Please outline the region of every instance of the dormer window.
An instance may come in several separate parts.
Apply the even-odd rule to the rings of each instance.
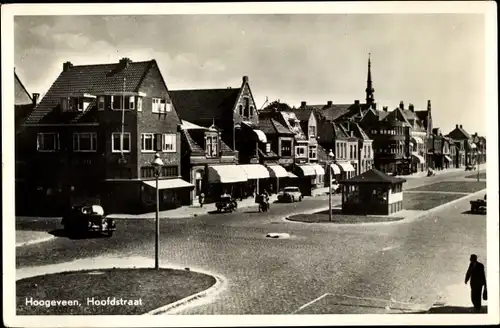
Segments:
[[[62,97],[61,100],[61,106],[62,110],[66,112],[77,111],[83,111],[87,109],[90,104],[90,99],[88,99],[84,97]]]
[[[113,95],[115,96],[110,96],[110,99],[111,109],[116,110],[131,110],[135,109],[135,96],[125,96]]]
[[[218,140],[217,136],[213,135],[206,135],[205,138],[205,153],[207,157],[217,157],[218,155]]]
[[[271,145],[272,144],[268,143],[266,145],[266,153],[270,153],[271,151]]]

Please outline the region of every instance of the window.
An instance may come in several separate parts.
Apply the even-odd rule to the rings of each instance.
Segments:
[[[142,97],[138,97],[137,100],[137,111],[142,111],[142,105],[143,99]]]
[[[176,166],[163,166],[161,169],[161,175],[165,177],[177,177],[178,175],[178,167]]]
[[[291,149],[292,145],[292,141],[290,140],[281,140],[281,156],[292,156],[292,152]]]
[[[163,146],[162,148],[163,152],[175,152],[176,150],[176,134],[163,134]]]
[[[354,159],[357,159],[357,148],[355,144],[353,147],[353,151]]]
[[[312,139],[316,137],[316,127],[314,126],[309,126],[309,138]]]
[[[98,110],[104,110],[105,106],[105,97],[103,96],[99,96],[98,99]]]
[[[271,144],[270,143],[266,143],[266,153],[270,153],[271,151]]]
[[[155,134],[151,133],[143,133],[141,136],[141,148],[142,152],[151,152],[155,151],[155,146],[156,142],[155,138]]]
[[[217,157],[218,155],[218,140],[217,136],[206,136],[205,139],[205,153],[207,157]]]
[[[111,96],[110,102],[111,104],[111,108],[114,110],[131,110],[135,109],[135,96],[124,96],[114,95],[116,96]]]
[[[58,134],[54,133],[38,133],[37,136],[37,150],[42,152],[45,151],[54,151],[58,150],[59,146]]]
[[[254,107],[252,106],[250,106],[250,117],[253,117],[254,113]]]
[[[131,146],[130,133],[126,132],[124,134],[123,132],[123,137],[122,139],[121,137],[122,133],[112,133],[112,152],[130,152]],[[122,141],[123,138],[123,142]]]
[[[242,115],[243,115],[243,106],[241,105],[237,106],[239,107],[239,114]]]
[[[95,133],[73,133],[73,150],[76,152],[95,152],[97,148],[97,134]]]
[[[250,102],[248,97],[245,97],[244,100],[244,115],[242,116],[247,117],[249,117],[250,113],[249,112]]]
[[[317,159],[317,146],[310,146],[309,149],[309,159]]]
[[[155,113],[160,113],[161,111],[161,103],[162,99],[158,98],[152,98],[152,112]]]
[[[353,146],[351,145],[349,145],[350,155],[350,157],[348,158],[352,159],[353,157]]]
[[[306,147],[304,146],[297,146],[296,149],[296,157],[303,158],[307,157],[306,156]]]

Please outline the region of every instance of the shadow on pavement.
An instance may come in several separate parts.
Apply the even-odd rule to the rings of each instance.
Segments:
[[[97,232],[95,233],[87,232],[89,233],[84,233],[76,235],[70,235],[63,229],[56,229],[48,232],[50,234],[56,237],[74,239],[72,240],[85,239],[103,238],[106,237],[102,234]]]
[[[472,211],[468,210],[463,212],[460,214],[475,215],[480,215],[485,216],[486,214],[486,213],[470,212]]]
[[[444,313],[442,314],[456,313],[487,313],[487,306],[482,306],[481,310],[478,312],[472,307],[454,306],[436,306],[438,307],[433,307],[426,312],[426,313],[431,314],[437,314]]]

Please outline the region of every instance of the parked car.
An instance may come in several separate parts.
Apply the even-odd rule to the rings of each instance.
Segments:
[[[303,197],[299,188],[297,187],[286,187],[278,193],[277,197],[279,202],[290,202],[301,201]]]
[[[472,165],[473,166],[469,165],[467,167],[466,165],[465,171],[471,171],[476,170],[476,167]]]
[[[486,196],[485,194],[484,199],[479,199],[471,201],[470,200],[471,209],[471,213],[479,213],[486,214],[487,209],[486,208]]]
[[[64,229],[68,235],[76,235],[87,234],[93,232],[103,233],[110,237],[111,237],[116,229],[116,222],[111,218],[107,218],[104,214],[104,209],[99,205],[77,205],[73,206],[63,218],[61,223],[64,227]]]
[[[223,194],[222,196],[221,194],[219,201],[216,202],[216,206],[217,212],[232,212],[236,210],[237,208],[237,203],[231,196],[227,194]]]

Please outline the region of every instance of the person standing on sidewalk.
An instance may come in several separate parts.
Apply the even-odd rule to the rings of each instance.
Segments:
[[[199,195],[199,200],[200,208],[204,208],[203,207],[205,196],[203,192],[202,191]]]
[[[473,304],[475,311],[479,312],[481,309],[483,285],[485,289],[484,292],[486,297],[486,278],[483,264],[477,261],[477,255],[473,254],[470,257],[470,264],[465,277],[465,283],[466,285],[470,279],[471,295],[471,300]]]

